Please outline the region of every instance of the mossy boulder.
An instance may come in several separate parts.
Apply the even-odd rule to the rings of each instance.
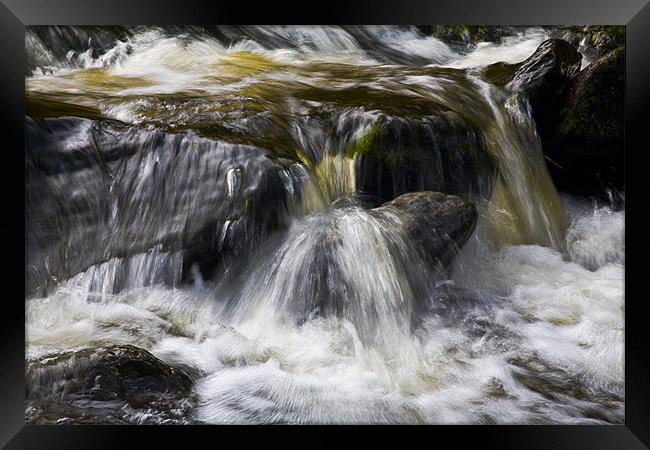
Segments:
[[[489,197],[496,172],[496,162],[491,156],[480,130],[467,120],[452,111],[415,119],[410,119],[384,115],[378,118],[374,125],[350,150],[351,154],[357,157],[356,183],[359,194],[376,204],[390,200],[404,193],[430,190],[472,198],[479,197]]]
[[[589,65],[573,80],[568,97],[559,114],[559,123],[544,146],[545,151],[557,164],[548,166],[559,187],[575,193],[582,193],[611,186],[618,188],[623,187],[624,131],[624,91],[625,49],[621,47],[610,52]]]
[[[184,371],[170,366],[143,349],[129,345],[119,345],[100,348],[90,348],[42,357],[28,362],[26,376],[26,393],[29,413],[28,421],[41,424],[54,423],[64,416],[69,423],[129,423],[129,412],[141,410],[160,419],[172,420],[185,407],[191,403],[193,381]]]

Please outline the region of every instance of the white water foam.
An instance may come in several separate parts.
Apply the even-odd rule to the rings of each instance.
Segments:
[[[142,346],[168,363],[193,368],[202,374],[195,387],[200,402],[193,419],[210,423],[531,423],[586,423],[583,410],[599,406],[589,399],[553,402],[520,382],[516,374],[522,370],[512,359],[540,361],[552,369],[539,370],[538,377],[557,370],[589,392],[601,389],[623,393],[623,262],[606,262],[594,272],[580,265],[581,257],[568,262],[555,250],[536,246],[513,246],[497,252],[489,269],[492,291],[502,296],[502,300],[469,306],[456,323],[445,322],[441,316],[426,316],[413,334],[400,334],[394,354],[364,344],[357,324],[345,318],[315,317],[300,324],[266,315],[252,315],[245,320],[232,322],[224,312],[218,289],[204,287],[177,289],[147,287],[91,300],[86,291],[63,288],[48,298],[27,300],[27,355],[34,356],[92,345],[126,343]],[[569,234],[590,230],[603,238],[601,216],[590,209],[575,219]],[[609,251],[592,239],[591,255]],[[622,410],[618,409],[609,420],[622,421]],[[362,272],[372,273],[374,268],[357,267]],[[623,212],[609,212],[610,216],[621,218]]]

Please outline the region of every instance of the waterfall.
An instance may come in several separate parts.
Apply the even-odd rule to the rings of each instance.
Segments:
[[[282,323],[294,324],[321,317],[339,317],[353,325],[361,347],[384,355],[381,360],[362,354],[375,365],[380,361],[403,364],[408,360],[407,350],[413,346],[411,338],[411,323],[416,301],[425,302],[423,297],[433,285],[434,273],[420,257],[418,251],[403,233],[400,216],[378,217],[366,209],[355,199],[355,159],[340,154],[335,156],[326,155],[308,175],[302,188],[300,211],[279,246],[257,256],[256,262],[244,276],[245,285],[233,300],[231,320],[251,336],[263,334]]]
[[[550,33],[542,28],[518,28],[517,35],[463,49],[412,26],[262,26],[142,27],[27,27],[26,107],[26,354],[29,376],[43,386],[69,373],[50,391],[30,392],[26,414],[31,423],[54,423],[62,413],[69,422],[185,423],[620,423],[623,419],[623,212],[558,193],[548,171],[528,98],[489,81],[483,68],[493,63],[518,64],[531,55]],[[184,389],[163,385],[159,402],[129,403],[116,413],[101,398],[101,378],[92,396],[73,397],[104,354],[143,359],[142,365],[186,373],[192,394],[178,402],[166,394]],[[78,398],[98,407],[89,416]]]
[[[496,243],[501,245],[510,244],[538,244],[562,250],[568,219],[562,203],[548,172],[543,156],[541,146],[527,102],[514,97],[504,98],[503,94],[494,93],[492,87],[480,79],[475,79],[479,89],[492,109],[495,118],[485,132],[487,140],[499,166],[499,175],[490,202],[488,219]],[[498,105],[494,98],[500,98],[503,103]]]

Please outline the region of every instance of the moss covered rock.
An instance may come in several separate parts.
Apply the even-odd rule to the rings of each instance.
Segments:
[[[496,172],[496,165],[479,130],[467,120],[452,112],[447,112],[414,120],[390,116],[381,116],[370,130],[349,150],[357,158],[356,185],[359,193],[377,204],[394,198],[404,193],[429,190],[470,197],[489,197]]]
[[[561,110],[558,124],[545,146],[545,152],[558,164],[550,167],[552,174],[561,188],[578,193],[611,185],[621,188],[623,181],[624,131],[624,86],[625,52],[621,47],[608,53],[587,67],[573,80],[567,100]]]

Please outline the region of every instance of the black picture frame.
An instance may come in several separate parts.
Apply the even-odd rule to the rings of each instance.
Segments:
[[[25,79],[24,26],[29,25],[138,25],[146,24],[195,25],[243,23],[252,24],[387,24],[594,25],[626,25],[626,108],[625,136],[626,234],[628,269],[637,261],[644,266],[642,238],[635,241],[633,236],[643,236],[643,220],[633,222],[632,217],[643,214],[642,190],[634,185],[643,183],[643,176],[633,174],[642,170],[641,155],[647,148],[646,115],[650,101],[650,0],[492,0],[483,2],[462,0],[361,0],[357,1],[333,0],[311,4],[305,1],[295,4],[237,2],[217,0],[16,0],[0,0],[0,123],[3,129],[4,175],[0,177],[7,204],[5,220],[0,221],[1,234],[14,250],[4,276],[8,284],[19,277],[18,253],[21,245],[16,238],[23,223],[16,219],[21,203],[18,188],[23,157],[17,150],[22,143],[24,149]],[[484,447],[540,449],[560,448],[621,449],[647,448],[650,443],[650,341],[646,335],[646,297],[632,294],[635,283],[630,270],[626,270],[625,345],[625,424],[604,426],[476,426],[362,427],[252,427],[41,426],[25,424],[24,305],[15,294],[5,293],[4,304],[5,319],[1,328],[0,444],[10,448],[113,448],[143,439],[150,444],[155,440],[174,447],[194,442],[195,434],[219,433],[219,443],[225,437],[237,438],[241,445],[250,440],[252,431],[267,433],[271,439],[287,434],[306,444],[304,432],[320,431],[322,444],[340,442],[339,433],[360,433],[380,439],[388,432],[409,432],[404,437],[410,439],[435,437],[435,442],[453,442],[455,446],[471,439]]]

